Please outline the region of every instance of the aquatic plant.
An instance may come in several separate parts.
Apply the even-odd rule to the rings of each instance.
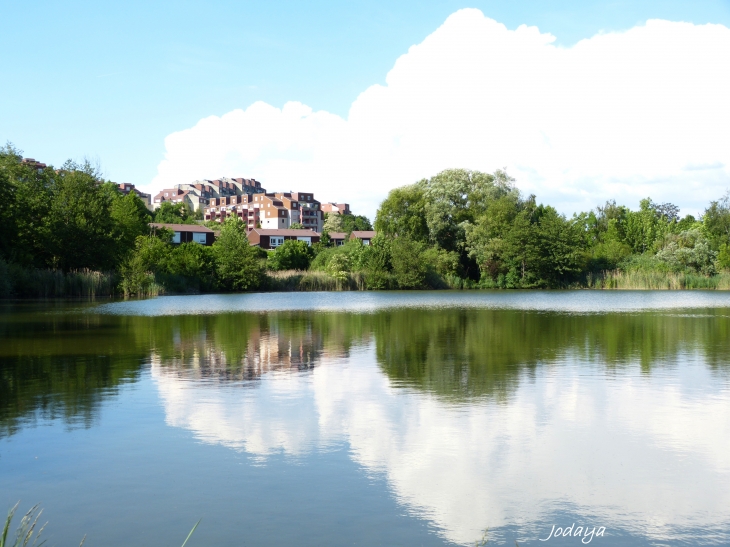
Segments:
[[[34,505],[23,517],[15,532],[15,536],[8,543],[8,536],[12,522],[20,502],[17,502],[15,506],[10,509],[6,518],[0,538],[0,547],[26,547],[30,544],[31,547],[39,547],[45,543],[45,540],[39,543],[38,542],[47,524],[47,522],[41,526],[37,533],[34,533],[38,525],[38,522],[43,510],[39,510],[39,504]],[[181,547],[185,547],[189,540],[200,523],[202,519],[200,519],[193,527],[187,536]],[[85,534],[80,543],[80,547],[84,544],[87,536]],[[29,542],[33,539],[32,543]]]
[[[15,537],[8,542],[8,535],[13,518],[20,502],[9,510],[0,538],[0,547],[27,547],[31,539],[33,539],[31,546],[41,545],[45,542],[37,543],[47,524],[43,524],[33,538],[42,510],[38,511],[39,505],[35,504],[23,517],[15,532]]]

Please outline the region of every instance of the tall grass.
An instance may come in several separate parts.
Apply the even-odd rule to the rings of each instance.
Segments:
[[[366,274],[359,272],[346,272],[343,276],[334,277],[323,271],[308,271],[289,270],[285,271],[273,271],[267,272],[267,288],[272,291],[357,291],[367,290]]]
[[[0,547],[35,547],[39,547],[45,543],[45,540],[37,544],[47,524],[47,522],[41,526],[37,533],[35,533],[42,511],[37,504],[30,509],[23,517],[15,532],[8,542],[8,536],[12,522],[20,502],[18,502],[14,507],[10,509],[6,518],[0,537]],[[201,518],[193,527],[186,538],[181,547],[185,547],[201,521]],[[85,535],[80,543],[80,547],[82,547],[86,539]],[[30,544],[31,539],[34,541]]]
[[[585,284],[586,288],[597,289],[653,290],[676,290],[697,289],[730,290],[730,273],[725,272],[709,277],[692,273],[681,273],[651,270],[632,270],[626,271],[615,270],[602,272],[598,274],[588,274]]]
[[[19,525],[14,534],[15,538],[10,537],[10,542],[8,542],[8,536],[10,529],[11,523],[19,504],[19,501],[14,507],[9,510],[0,538],[0,547],[27,547],[31,539],[33,539],[31,546],[35,546],[40,538],[45,528],[46,524],[42,525],[33,538],[39,520],[43,510],[38,511],[39,505],[37,504],[30,509],[23,517]]]
[[[115,272],[102,272],[87,270],[73,271],[65,273],[59,270],[51,270],[31,268],[24,268],[15,264],[10,264],[0,261],[0,297],[33,298],[59,298],[63,297],[82,298],[108,297],[116,295],[119,278]]]

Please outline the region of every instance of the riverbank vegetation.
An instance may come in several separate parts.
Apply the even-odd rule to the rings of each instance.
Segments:
[[[371,229],[368,218],[354,215],[327,215],[321,242],[310,246],[300,241],[287,241],[272,252],[249,246],[243,223],[233,216],[220,226],[212,248],[192,243],[172,245],[170,231],[149,229],[148,222],[179,223],[199,222],[182,204],[164,204],[153,215],[133,192],[124,196],[113,183],[104,180],[90,162],[64,164],[60,170],[23,164],[21,153],[8,144],[0,152],[0,286],[0,297],[61,297],[152,296],[161,294],[264,290],[329,290],[579,288],[624,289],[730,289],[730,196],[711,202],[700,218],[681,216],[676,205],[644,199],[636,212],[612,200],[594,210],[567,217],[548,205],[538,203],[535,196],[523,196],[505,171],[487,174],[465,170],[447,170],[433,177],[391,191],[378,210],[374,224],[378,235],[367,246],[357,239],[346,239],[345,245],[333,246],[329,233]]]

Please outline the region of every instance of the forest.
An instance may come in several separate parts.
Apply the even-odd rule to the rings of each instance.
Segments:
[[[192,243],[173,245],[171,231],[149,229],[148,222],[179,223],[202,222],[182,205],[165,204],[152,214],[135,194],[124,195],[89,162],[66,162],[60,169],[35,167],[22,163],[22,153],[9,143],[0,152],[0,298],[34,297],[145,296],[161,294],[266,290],[321,290],[595,288],[730,289],[730,194],[709,203],[700,218],[681,216],[676,205],[643,199],[637,211],[611,200],[593,210],[568,217],[518,190],[513,179],[503,170],[491,174],[459,169],[446,170],[431,178],[393,189],[378,209],[374,223],[377,234],[369,246],[354,238],[341,246],[333,246],[328,233],[373,229],[369,219],[360,215],[327,215],[321,241],[309,247],[305,242],[287,241],[272,252],[249,246],[243,223],[234,217],[215,227],[217,239],[211,248]]]

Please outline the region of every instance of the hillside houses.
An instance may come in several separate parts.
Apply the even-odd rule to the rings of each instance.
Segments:
[[[153,205],[156,210],[164,202],[174,203],[184,203],[193,211],[203,210],[210,205],[212,200],[235,197],[248,196],[265,192],[260,183],[254,179],[221,177],[221,179],[210,180],[206,179],[194,181],[190,183],[178,184],[171,188],[161,190],[153,199]]]
[[[322,204],[312,193],[302,192],[267,192],[256,179],[222,177],[214,180],[205,179],[177,185],[160,191],[152,200],[152,205],[156,210],[163,203],[168,202],[173,204],[184,203],[191,211],[202,211],[203,220],[221,222],[234,215],[241,219],[246,225],[249,232],[256,228],[271,230],[275,229],[286,230],[295,224],[319,234],[323,229],[325,213],[345,215],[351,214],[349,204],[330,202]]]
[[[255,228],[270,229],[288,229],[295,224],[300,224],[306,229],[310,229],[316,232],[321,232],[324,222],[324,214],[321,209],[320,202],[315,199],[313,193],[289,192],[269,193],[266,192],[248,195],[215,198],[211,200],[208,206],[204,208],[204,220],[222,221],[234,214],[243,220],[249,231]]]

